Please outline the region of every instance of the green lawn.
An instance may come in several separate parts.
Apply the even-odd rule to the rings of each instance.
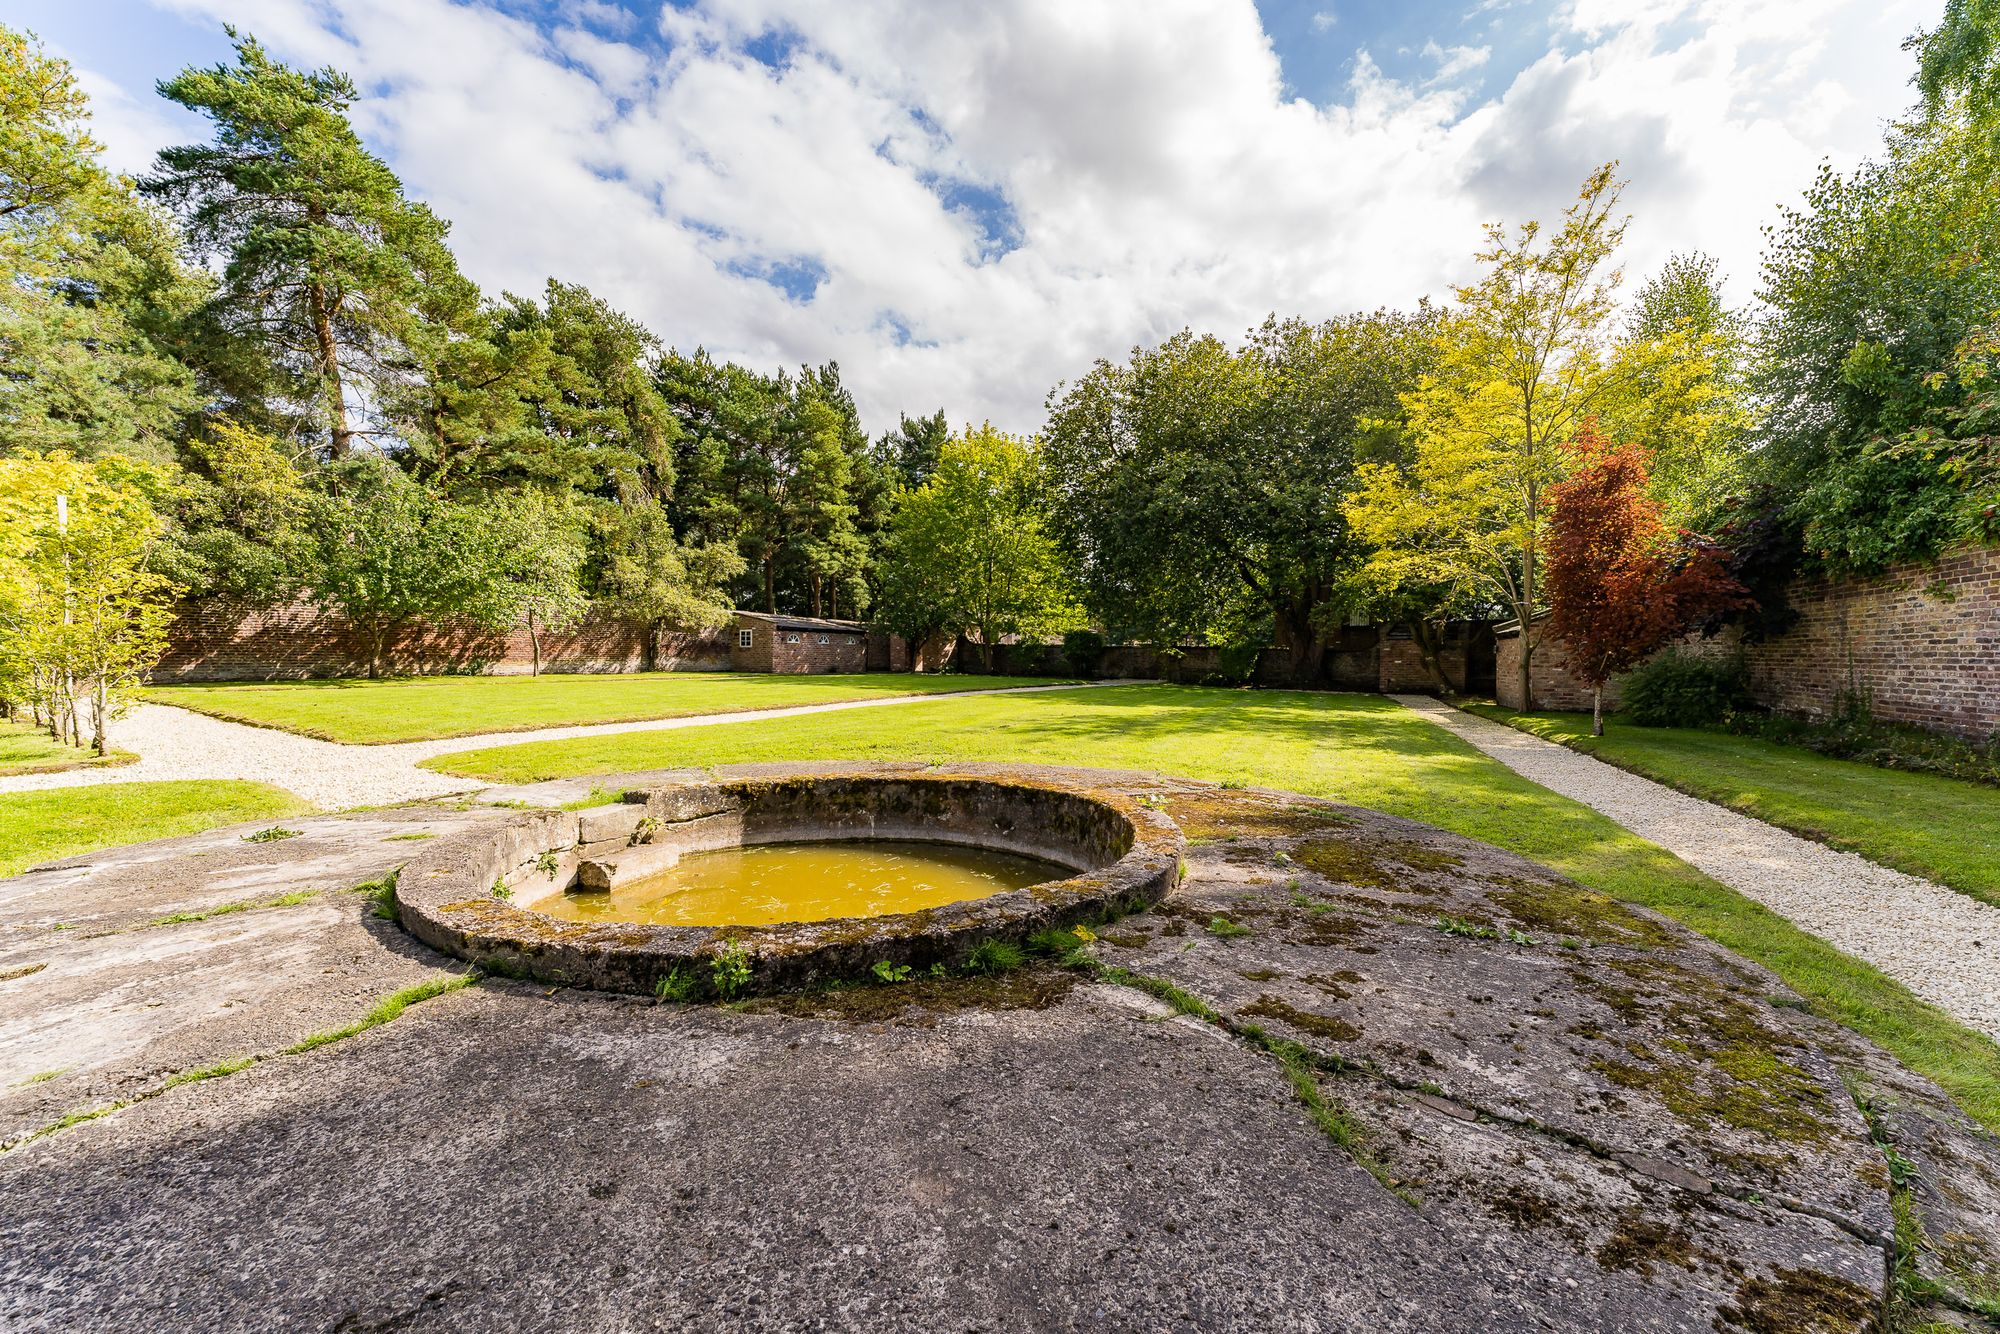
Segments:
[[[309,810],[310,806],[291,794],[263,784],[240,781],[177,781],[119,783],[0,794],[0,876],[7,876],[38,863],[90,850],[188,834],[239,821],[273,819]]]
[[[373,681],[354,679],[163,686],[148,689],[146,698],[223,718],[341,742],[373,744],[572,725],[633,721],[908,695],[1049,684],[1036,678],[909,674],[797,675],[698,673],[649,673],[645,674],[510,676],[441,676]]]
[[[1154,686],[929,703],[884,713],[868,711],[677,732],[642,733],[481,749],[429,761],[442,771],[510,782],[668,766],[820,758],[1032,761],[1152,769],[1218,781],[1292,789],[1408,816],[1517,851],[1608,894],[1661,911],[1773,969],[1822,1013],[1865,1034],[1949,1090],[1972,1115],[2000,1130],[2000,1047],[1913,996],[1906,988],[1583,806],[1536,786],[1410,711],[1380,697]]]
[[[129,762],[133,757],[127,753],[114,751],[106,757],[99,757],[86,748],[70,747],[52,740],[45,731],[23,723],[0,721],[0,775],[32,773]]]
[[[1591,737],[1589,715],[1566,713],[1519,714],[1486,705],[1470,709],[1820,842],[1941,883],[2000,907],[2000,790],[1937,775],[1891,770],[1768,741],[1706,730],[1639,727],[1608,718],[1604,738]]]

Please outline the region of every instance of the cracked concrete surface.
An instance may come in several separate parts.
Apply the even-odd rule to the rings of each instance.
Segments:
[[[1608,901],[1499,850],[1386,816],[1297,797],[1122,775],[1117,784],[1164,809],[1191,837],[1187,882],[1158,909],[1099,928],[1094,957],[1143,989],[1036,964],[1015,973],[704,1008],[494,980],[415,1006],[391,1024],[302,1055],[277,1055],[302,1035],[353,1021],[379,996],[456,966],[406,941],[340,885],[392,869],[418,834],[491,814],[442,808],[299,821],[301,839],[245,846],[223,831],[0,882],[0,974],[43,960],[49,967],[0,983],[0,1140],[137,1091],[135,1105],[0,1154],[0,1325],[206,1328],[1228,1328],[1338,1330],[1869,1329],[1886,1303],[1892,1185],[1876,1136],[1886,1136],[1928,1186],[1906,1197],[1939,1245],[1913,1258],[1968,1310],[2000,1264],[2000,1148],[1933,1087],[1844,1030],[1806,1014],[1773,977],[1660,918]],[[161,916],[305,887],[312,903],[154,926]],[[171,1073],[261,1055],[242,1072],[159,1091]],[[75,1068],[25,1087],[12,1073],[75,1050]],[[1302,1080],[1345,1129],[1340,1143],[1307,1114]],[[128,1041],[104,997],[148,1025]],[[1174,1012],[1160,997],[1198,1002],[1217,1022]]]

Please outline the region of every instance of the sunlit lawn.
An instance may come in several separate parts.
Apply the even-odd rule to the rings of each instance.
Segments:
[[[263,784],[240,781],[172,781],[103,784],[0,794],[0,876],[11,875],[37,863],[101,848],[193,833],[238,821],[274,819],[311,809],[290,793]]]
[[[2000,1129],[2000,1047],[1913,996],[1907,989],[1585,807],[1538,787],[1395,703],[1375,696],[1210,690],[1154,686],[933,702],[903,708],[479,749],[429,762],[443,771],[507,783],[672,766],[797,759],[886,759],[1018,761],[1151,769],[1217,781],[1284,788],[1362,805],[1437,825],[1524,854],[1605,893],[1661,911],[1770,967],[1825,1014],[1862,1032],[1950,1090],[1973,1115]]]
[[[519,676],[442,676],[374,681],[354,679],[162,686],[146,691],[147,698],[228,719],[342,742],[385,743],[559,726],[631,721],[857,700],[879,697],[1049,684],[1035,678],[891,673],[832,675],[689,673]]]
[[[115,751],[109,756],[100,758],[86,748],[71,747],[52,740],[45,731],[27,724],[0,720],[0,775],[40,772],[77,767],[86,767],[129,760],[131,756]]]
[[[1474,710],[1698,796],[1888,866],[1929,878],[2000,907],[2000,789],[1932,774],[1903,772],[1819,754],[1799,747],[1707,730],[1644,728],[1607,718],[1605,737],[1591,737],[1589,715],[1564,713],[1521,714],[1477,705]]]

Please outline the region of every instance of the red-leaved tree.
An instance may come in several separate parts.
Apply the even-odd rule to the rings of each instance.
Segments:
[[[1713,543],[1663,524],[1660,504],[1647,496],[1648,454],[1642,446],[1609,444],[1590,423],[1575,442],[1575,470],[1547,494],[1552,512],[1545,552],[1544,585],[1550,604],[1550,630],[1568,649],[1571,671],[1593,689],[1593,735],[1603,735],[1602,688],[1611,676],[1633,667],[1669,641],[1716,614],[1753,604],[1744,587],[1728,573],[1724,552]]]

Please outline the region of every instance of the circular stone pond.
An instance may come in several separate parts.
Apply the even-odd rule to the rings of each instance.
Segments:
[[[959,969],[987,941],[1019,942],[1040,931],[1106,920],[1157,903],[1178,877],[1184,843],[1172,821],[1130,796],[1081,778],[984,776],[825,766],[767,777],[673,783],[627,790],[617,802],[578,811],[533,811],[435,845],[402,870],[397,893],[398,920],[419,939],[497,972],[569,985],[687,998],[778,991],[869,977],[879,969]]]

